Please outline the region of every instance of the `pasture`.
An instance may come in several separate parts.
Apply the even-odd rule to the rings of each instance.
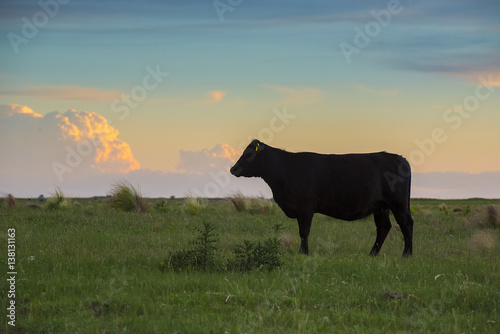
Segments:
[[[477,199],[452,201],[412,199],[414,226],[414,256],[409,258],[402,257],[404,242],[392,216],[393,227],[378,257],[367,256],[377,235],[372,217],[353,222],[343,222],[318,214],[314,215],[309,242],[310,256],[299,255],[300,240],[296,220],[288,219],[274,203],[253,199],[242,212],[237,211],[229,199],[207,200],[195,207],[181,199],[146,199],[146,213],[126,212],[111,208],[108,198],[78,199],[56,209],[26,207],[27,200],[17,200],[17,208],[8,208],[4,203],[0,209],[3,278],[1,286],[2,331],[9,333],[315,333],[400,333],[413,332],[470,333],[500,333],[500,222],[497,215],[495,225],[487,221],[487,205],[494,205],[498,212],[500,201]],[[171,251],[187,248],[197,233],[195,229],[207,222],[212,223],[219,241],[214,244],[221,265],[218,269],[174,271],[165,264]],[[246,272],[224,269],[224,261],[233,255],[234,247],[245,240],[262,241],[269,237],[279,237],[282,266],[270,271],[263,267]],[[7,231],[15,227],[16,274],[16,327],[7,326]]]

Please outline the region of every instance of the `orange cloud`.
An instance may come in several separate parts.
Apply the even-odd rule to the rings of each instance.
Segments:
[[[0,90],[0,95],[17,96],[26,96],[54,100],[71,100],[83,102],[111,102],[120,97],[120,93],[117,91],[106,91],[91,87],[65,86],[53,86],[51,87],[36,87],[21,89]]]
[[[95,145],[96,154],[95,154],[93,167],[103,172],[112,172],[117,170],[124,173],[141,168],[139,164],[134,158],[129,145],[118,138],[119,131],[108,124],[107,120],[102,116],[94,112],[77,112],[74,110],[69,110],[63,114],[57,114],[55,117],[60,120],[58,125],[64,138],[71,138],[76,142],[85,140],[89,141]]]
[[[469,73],[466,77],[474,81],[476,85],[481,85],[487,87],[500,87],[500,72],[476,72],[474,73]]]
[[[208,99],[197,104],[200,105],[206,105],[215,103],[219,102],[223,100],[226,94],[226,92],[220,91],[210,91],[208,94]]]
[[[22,114],[29,115],[36,118],[40,118],[44,117],[40,114],[34,112],[33,110],[26,106],[14,104],[10,104],[8,105],[1,105],[0,108],[0,119],[3,118],[8,118],[16,114]]]

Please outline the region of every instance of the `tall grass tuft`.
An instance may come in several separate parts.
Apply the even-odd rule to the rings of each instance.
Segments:
[[[65,209],[71,206],[71,201],[66,199],[61,189],[57,187],[53,195],[48,199],[46,203],[46,207],[47,209],[52,211],[53,210]]]
[[[184,203],[184,207],[186,211],[187,212],[192,215],[198,215],[201,211],[207,207],[207,200],[200,198],[190,196],[185,198]]]
[[[241,193],[238,193],[230,198],[231,202],[236,210],[239,212],[243,212],[248,210],[249,206],[249,202],[247,198],[242,195]]]
[[[15,197],[11,194],[8,194],[6,197],[5,201],[8,208],[12,209],[16,208],[17,204]]]
[[[263,198],[249,198],[244,196],[240,193],[239,193],[229,198],[234,207],[238,212],[247,212],[255,214],[265,214],[273,212],[277,208],[271,200]]]
[[[468,216],[468,221],[476,228],[500,228],[500,223],[498,211],[493,205],[488,205],[485,210],[480,211],[473,215]]]
[[[128,212],[138,212],[143,213],[147,211],[147,206],[139,190],[134,187],[126,181],[121,181],[112,185],[111,196],[111,207],[117,209],[122,210]]]
[[[490,231],[486,230],[482,230],[474,233],[471,238],[469,242],[469,248],[474,252],[484,253],[488,253],[492,251],[495,247],[496,243],[495,237]]]

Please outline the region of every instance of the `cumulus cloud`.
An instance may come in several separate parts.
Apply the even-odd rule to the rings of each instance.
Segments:
[[[193,174],[203,174],[212,171],[220,171],[225,170],[239,158],[241,152],[227,144],[219,144],[210,150],[204,149],[197,151],[185,150],[181,150],[179,154],[180,158],[177,166],[177,170],[184,173]]]
[[[222,91],[210,91],[208,94],[208,98],[205,100],[197,104],[200,105],[206,105],[215,103],[219,102],[223,100],[226,94],[226,92]]]
[[[19,183],[42,179],[46,182],[60,184],[69,179],[104,173],[125,173],[140,168],[139,163],[134,158],[129,145],[118,138],[119,131],[109,125],[104,117],[94,112],[69,110],[64,113],[52,112],[45,115],[38,114],[26,106],[14,105],[0,105],[0,154],[2,161],[0,168],[0,184],[7,183],[7,179],[16,179]]]
[[[0,90],[0,95],[15,96],[23,96],[34,97],[52,100],[60,100],[86,102],[88,101],[93,102],[111,102],[120,97],[120,93],[116,91],[106,91],[91,87],[65,86],[53,86],[51,87],[35,87],[19,89],[8,89]]]

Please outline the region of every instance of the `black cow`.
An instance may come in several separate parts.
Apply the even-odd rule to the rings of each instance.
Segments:
[[[363,154],[329,155],[305,152],[293,153],[271,147],[257,140],[253,140],[244,151],[241,157],[231,169],[231,174],[240,177],[261,177],[271,188],[274,200],[289,218],[297,218],[301,240],[300,252],[308,255],[308,237],[313,216],[316,212],[340,219],[350,221],[363,218],[373,213],[377,231],[376,241],[370,253],[373,257],[378,254],[391,227],[389,215],[391,210],[400,227],[404,238],[405,245],[403,255],[412,256],[413,220],[410,213],[410,189],[411,175],[409,163],[401,156],[384,152]]]

